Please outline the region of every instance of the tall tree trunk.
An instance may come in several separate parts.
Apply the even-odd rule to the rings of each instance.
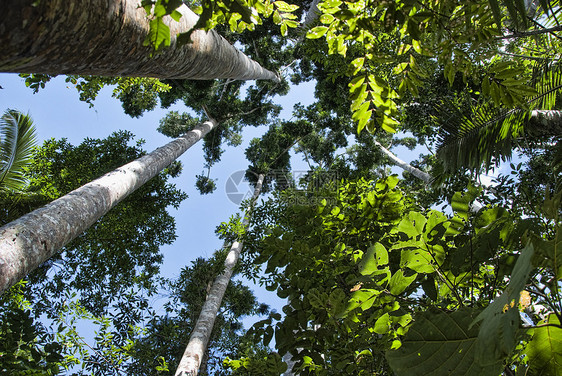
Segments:
[[[239,257],[243,245],[242,241],[235,241],[232,245],[225,261],[224,270],[216,279],[208,295],[192,333],[190,340],[179,364],[175,374],[177,376],[197,376],[203,355],[206,350],[218,311],[221,305],[224,294],[229,283],[235,266]],[[264,175],[260,174],[254,190],[251,204],[245,215],[243,222],[244,228],[248,229],[253,207],[261,191],[264,179]]]
[[[425,172],[420,170],[397,157],[397,156],[387,149],[381,144],[378,141],[374,140],[374,142],[377,146],[381,152],[382,152],[391,160],[393,164],[401,168],[406,171],[410,172],[411,174],[425,182],[428,185],[431,181],[431,175]]]
[[[207,32],[200,30],[193,32],[191,37],[192,43],[177,47],[177,34],[191,30],[199,18],[183,4],[178,10],[183,14],[178,23],[167,16],[165,22],[171,29],[171,45],[151,58],[151,47],[142,45],[149,31],[150,21],[138,0],[3,0],[0,15],[0,45],[2,49],[0,56],[0,71],[4,72],[114,76],[144,76],[160,78],[195,79],[229,78],[242,80],[259,79],[278,80],[277,74],[265,69],[232,46],[214,31]]]
[[[165,168],[216,126],[216,121],[209,120],[183,136],[157,149],[151,153],[121,167],[24,216],[0,228],[0,294],[13,285],[27,274],[55,254],[65,245],[89,227],[118,203]]]
[[[299,27],[305,34],[312,26],[320,16],[321,12],[318,8],[318,4],[319,4],[321,0],[313,0],[308,10],[304,20],[302,24]]]

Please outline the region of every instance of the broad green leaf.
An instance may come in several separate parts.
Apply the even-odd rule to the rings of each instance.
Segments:
[[[422,214],[418,212],[410,211],[407,216],[402,219],[395,230],[392,232],[399,233],[403,233],[406,237],[410,238],[414,238],[422,234],[424,227],[426,223],[426,218]]]
[[[497,362],[486,366],[482,366],[475,362],[474,345],[477,339],[479,328],[475,326],[469,329],[469,325],[479,311],[473,308],[465,308],[451,313],[436,310],[422,312],[415,315],[413,324],[402,341],[402,345],[399,349],[386,351],[386,357],[391,367],[397,376],[447,376],[451,375],[460,376],[498,376],[503,366],[503,362]]]
[[[433,266],[433,259],[431,255],[428,251],[418,248],[413,249],[408,249],[402,250],[401,255],[400,267],[407,267],[414,271],[418,273],[433,273],[435,270],[435,266]]]
[[[408,287],[416,278],[418,274],[414,274],[410,276],[405,276],[403,270],[399,269],[396,273],[393,274],[390,280],[389,285],[390,293],[394,295],[398,295],[405,291]]]
[[[554,271],[558,279],[562,278],[562,225],[558,225],[554,238],[548,241],[538,236],[532,235],[531,237],[535,250],[535,255],[533,261],[535,265],[548,268]]]
[[[170,30],[168,26],[163,22],[162,18],[155,18],[149,22],[150,28],[149,32],[144,43],[145,46],[152,45],[157,52],[163,44],[167,48],[170,44]]]
[[[361,58],[357,58],[352,61],[350,65],[350,67],[352,67],[353,68],[351,73],[352,75],[356,75],[362,68],[364,64],[365,59],[362,56]]]
[[[363,256],[361,261],[359,265],[359,270],[362,275],[370,275],[377,270],[379,265],[384,265],[388,264],[388,253],[384,246],[379,243],[375,243],[375,245],[369,247],[367,251]]]
[[[390,328],[390,318],[389,313],[385,313],[385,314],[378,318],[375,323],[373,329],[375,333],[380,334],[384,334],[388,332]]]
[[[527,345],[525,349],[525,354],[527,355],[530,374],[535,375],[562,376],[562,328],[553,326],[544,326],[532,330],[533,334],[531,340]],[[560,325],[560,322],[555,314],[550,314],[546,322],[541,322],[541,324],[547,324]]]
[[[388,252],[385,247],[381,244],[379,243],[375,243],[375,256],[377,263],[377,265],[384,265],[388,264],[389,260]]]
[[[177,22],[181,19],[182,15],[178,10],[174,10],[170,15],[173,20]]]
[[[407,62],[403,62],[394,67],[392,73],[395,74],[399,74],[403,72],[409,65],[409,63]]]
[[[283,22],[280,27],[281,34],[282,36],[286,36],[288,32],[287,25],[285,22]]]
[[[306,37],[309,39],[317,39],[321,37],[327,33],[328,27],[324,26],[317,26],[308,31]]]
[[[503,293],[496,299],[483,311],[478,315],[471,325],[481,322],[478,338],[476,345],[476,361],[480,364],[485,365],[494,363],[503,360],[510,355],[517,343],[517,333],[519,328],[520,318],[518,308],[518,304],[520,297],[520,293],[525,287],[530,272],[532,268],[531,261],[533,254],[533,246],[531,242],[523,249],[515,265],[508,285]]]
[[[359,266],[359,272],[363,275],[369,275],[374,272],[377,268],[377,261],[375,257],[376,251],[375,245],[368,248],[367,253],[364,253],[363,257]]]
[[[350,90],[351,93],[355,92],[357,89],[358,88],[362,86],[364,82],[366,77],[364,75],[360,75],[353,78],[349,84]]]
[[[357,129],[357,133],[359,134],[365,127],[367,124],[367,123],[371,118],[372,110],[368,110],[368,111],[363,112],[361,116],[359,118]],[[368,105],[366,106],[368,109],[369,102],[366,102],[364,103]]]
[[[452,198],[451,205],[454,212],[459,216],[465,220],[469,219],[468,218],[468,214],[470,211],[470,205],[475,199],[479,193],[479,190],[472,186],[469,186],[467,192],[461,193],[463,192],[455,192]]]
[[[436,244],[442,239],[446,232],[450,224],[447,217],[442,213],[431,209],[428,216],[424,231],[424,238],[428,244]]]
[[[334,20],[335,19],[333,15],[329,14],[322,14],[320,17],[320,22],[324,24],[331,24]]]
[[[344,312],[341,316],[345,317],[348,313],[357,308],[360,307],[364,310],[368,307],[372,306],[376,297],[380,294],[380,291],[372,289],[360,289],[360,290],[353,292],[348,302]]]

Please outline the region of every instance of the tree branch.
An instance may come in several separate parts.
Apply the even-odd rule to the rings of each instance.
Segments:
[[[561,26],[557,26],[550,28],[521,32],[516,31],[511,34],[499,37],[493,38],[496,40],[500,40],[518,38],[526,37],[531,36],[551,33],[559,31],[562,31],[562,24]]]

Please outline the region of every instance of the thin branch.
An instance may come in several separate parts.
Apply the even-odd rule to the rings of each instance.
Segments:
[[[543,323],[545,324],[540,324],[533,326],[525,326],[522,328],[527,329],[533,329],[545,327],[555,327],[561,329],[562,329],[562,325],[561,324],[547,323]]]
[[[235,81],[234,79],[227,79],[223,86],[223,89],[218,100],[218,102],[221,102],[224,94],[225,93],[227,88],[229,84]]]
[[[493,38],[496,40],[502,40],[507,39],[520,38],[530,36],[545,34],[561,31],[562,31],[562,25],[560,26],[555,26],[555,27],[536,30],[521,32],[516,31],[511,34],[499,37]],[[559,37],[557,35],[553,34],[557,37]]]
[[[551,59],[547,58],[532,56],[519,54],[515,54],[501,51],[497,51],[498,54],[500,55],[507,56],[524,59],[528,60],[539,61],[541,62],[546,61]]]

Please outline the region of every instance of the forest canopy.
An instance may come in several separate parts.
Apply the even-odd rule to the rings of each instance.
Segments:
[[[208,0],[186,4],[200,16],[192,29],[177,33],[174,25],[188,16],[180,0],[141,0],[139,10],[149,21],[142,48],[156,60],[168,51],[197,47],[192,39],[197,29],[214,30],[267,72],[271,79],[246,82],[231,78],[113,77],[71,74],[65,80],[77,90],[80,99],[92,105],[103,86],[110,86],[126,114],[138,118],[151,109],[184,103],[189,112],[170,111],[154,129],[174,139],[199,131],[205,160],[200,176],[187,176],[202,194],[218,195],[216,171],[226,148],[239,148],[250,126],[264,131],[245,148],[245,179],[255,188],[254,197],[241,203],[240,215],[225,219],[215,232],[225,245],[209,258],[198,258],[179,267],[175,278],[161,278],[162,246],[173,244],[176,235],[175,218],[168,212],[188,197],[169,180],[181,176],[182,164],[174,161],[0,297],[0,370],[9,374],[140,375],[181,374],[244,375],[560,375],[562,371],[562,273],[561,176],[562,158],[560,96],[562,86],[560,2],[545,0],[455,0],[339,1]],[[0,223],[4,225],[145,154],[130,132],[117,131],[105,139],[86,139],[78,146],[54,138],[34,147],[30,117],[7,109],[0,125]],[[191,338],[197,337],[219,279],[227,275],[201,355],[190,355]],[[291,117],[282,117],[280,99],[305,81],[314,83],[313,104],[296,104]],[[240,276],[259,284],[285,301],[280,312],[259,301]],[[55,73],[21,72],[26,86],[41,91]],[[406,163],[398,153],[399,147],[423,151],[416,160]],[[94,339],[83,339],[79,328],[86,322],[97,328]],[[158,293],[167,297],[159,312],[149,303]],[[298,173],[291,167],[297,157],[305,162],[308,171]],[[250,329],[240,325],[245,316],[258,317]],[[194,371],[187,371],[188,357],[197,358]],[[481,178],[486,172],[495,174],[491,184]],[[198,128],[206,121],[212,123],[204,133]]]

